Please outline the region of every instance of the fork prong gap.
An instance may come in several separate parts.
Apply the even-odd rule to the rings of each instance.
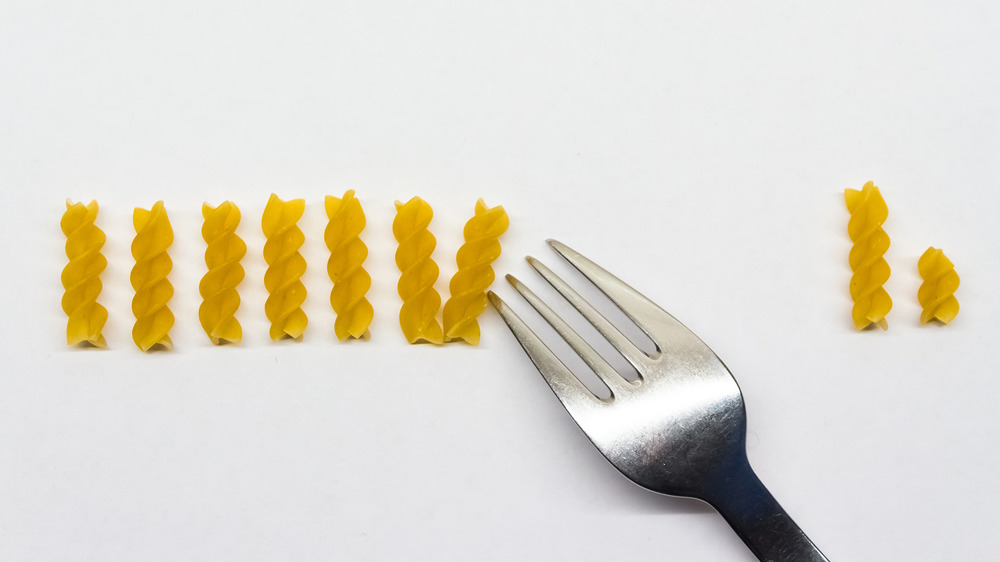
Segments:
[[[569,301],[547,282],[533,288],[537,295],[579,334],[614,370],[620,377],[632,385],[638,383],[641,379],[638,369],[616,349],[600,331],[572,306]],[[625,317],[610,301],[594,287],[584,283],[583,289],[590,289],[583,297],[596,306],[600,305],[599,312],[610,308],[612,312],[617,311],[622,318]]]
[[[655,356],[662,350],[648,331],[650,326],[643,326],[643,318],[650,309],[655,310],[660,308],[644,295],[596,263],[557,240],[547,239],[546,243],[588,281],[587,286],[595,288],[600,294],[600,298],[590,302],[594,303],[607,301],[613,306],[602,309],[606,317],[634,344],[649,356]]]
[[[498,312],[541,375],[566,408],[571,409],[571,404],[578,403],[582,397],[585,401],[605,401],[580,380],[571,370],[533,330],[497,295],[492,290],[487,295],[490,302]]]
[[[534,306],[529,297],[521,293],[518,287],[524,287],[523,283],[512,275],[507,275],[507,281],[532,309],[530,313],[525,312],[521,316],[525,322],[545,345],[552,351],[573,374],[594,396],[603,401],[610,401],[614,396],[612,388],[589,365],[580,354],[576,352],[569,343],[547,319]]]
[[[529,256],[528,261],[529,265],[544,278],[553,289],[557,292],[587,320],[637,371],[641,371],[648,356],[632,342],[610,321],[587,300],[582,297],[578,292],[546,266],[538,260]]]
[[[609,389],[613,398],[615,393],[624,390],[626,381],[604,356],[599,353],[567,322],[529,288],[513,276],[508,276],[507,280],[513,287],[539,314],[557,333],[579,358],[583,360],[592,373],[598,376]]]

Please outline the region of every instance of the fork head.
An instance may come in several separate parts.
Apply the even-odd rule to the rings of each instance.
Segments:
[[[601,379],[611,392],[610,398],[600,399],[586,387],[528,325],[495,293],[489,293],[490,300],[553,391],[594,445],[621,473],[643,487],[662,493],[711,500],[734,471],[748,467],[745,450],[746,416],[741,392],[733,376],[715,353],[690,330],[642,294],[584,256],[557,241],[548,240],[550,246],[596,286],[648,336],[656,348],[651,354],[643,351],[581,295],[539,261],[529,257],[529,264],[559,293],[637,370],[639,378],[634,382],[625,379],[583,337],[520,281],[508,275],[507,280]]]

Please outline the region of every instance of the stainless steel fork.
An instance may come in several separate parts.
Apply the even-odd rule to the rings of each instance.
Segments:
[[[596,286],[652,340],[656,351],[644,353],[589,302],[539,261],[528,257],[530,265],[614,346],[637,370],[640,378],[634,383],[624,378],[586,340],[521,282],[508,274],[509,282],[601,379],[611,392],[611,398],[599,399],[494,292],[489,293],[489,299],[563,405],[603,455],[624,475],[642,487],[659,493],[697,498],[715,507],[760,561],[828,561],[770,494],[749,465],[745,448],[746,416],[742,395],[734,377],[715,353],[690,330],[643,295],[579,253],[552,239],[548,244]]]

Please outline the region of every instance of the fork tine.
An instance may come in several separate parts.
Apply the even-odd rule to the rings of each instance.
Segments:
[[[611,391],[613,397],[618,392],[626,388],[628,384],[609,363],[564,320],[532,291],[513,275],[507,274],[506,278],[513,287],[556,331],[587,365],[592,370],[601,378]]]
[[[587,403],[599,403],[600,399],[587,388],[500,297],[490,290],[487,295],[490,302],[500,315],[547,383],[566,408],[575,417],[580,411],[578,407]]]
[[[558,253],[585,277],[597,287],[649,337],[660,352],[665,344],[663,332],[674,333],[679,329],[683,334],[690,331],[682,324],[647,297],[605,269],[561,242],[551,239],[547,239],[549,246]]]
[[[592,324],[613,346],[626,359],[641,373],[648,362],[648,357],[623,334],[602,314],[576,291],[547,267],[536,259],[529,256],[526,261],[558,292]]]

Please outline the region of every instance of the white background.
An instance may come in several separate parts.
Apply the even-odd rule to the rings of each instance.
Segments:
[[[749,410],[748,453],[761,478],[832,561],[988,560],[998,553],[998,336],[1000,93],[1000,10],[994,2],[608,2],[89,2],[8,0],[0,5],[0,264],[0,560],[753,560],[719,516],[698,502],[653,495],[629,483],[600,456],[554,398],[492,309],[483,316],[483,345],[408,346],[398,330],[391,203],[419,194],[433,205],[444,296],[464,224],[478,196],[509,209],[511,224],[497,268],[539,286],[521,258],[529,253],[565,270],[542,240],[555,236],[598,261],[671,311],[710,344],[737,376]],[[366,207],[376,319],[369,342],[336,343],[327,298],[322,196],[354,188]],[[99,201],[109,263],[101,300],[109,309],[106,352],[66,348],[59,273],[66,263],[59,223],[65,199]],[[130,341],[131,211],[164,199],[176,233],[173,353],[141,354]],[[261,212],[270,193],[304,198],[309,326],[304,343],[270,343],[263,313]],[[242,346],[212,348],[197,322],[197,282],[203,273],[200,204],[228,199],[241,205],[246,243]],[[851,327],[844,190],[872,179],[880,186],[889,205],[890,330],[858,333]],[[961,274],[961,314],[950,327],[918,325],[916,258],[930,245],[945,249]],[[498,293],[521,306],[501,279]]]

